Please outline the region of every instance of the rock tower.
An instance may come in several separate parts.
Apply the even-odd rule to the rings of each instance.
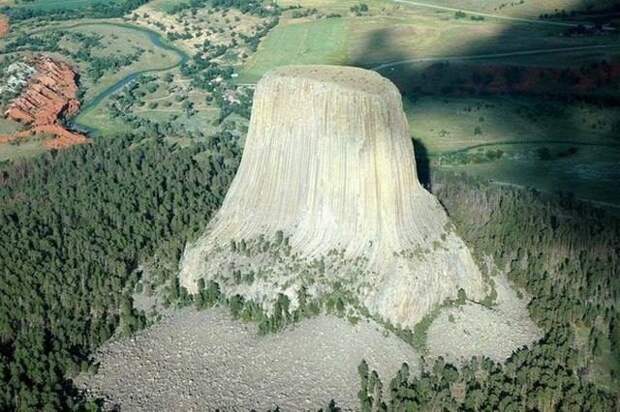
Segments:
[[[446,299],[454,299],[461,287],[471,299],[482,299],[485,289],[483,279],[465,244],[452,230],[447,215],[437,200],[421,186],[417,177],[413,147],[399,92],[391,82],[374,72],[350,67],[328,66],[290,66],[276,69],[265,75],[256,88],[250,125],[240,166],[221,208],[200,239],[187,247],[181,262],[180,283],[192,293],[197,292],[197,279],[216,280],[227,294],[240,294],[269,308],[279,293],[287,294],[295,306],[300,288],[317,298],[336,293],[348,302],[355,301],[374,314],[401,326],[411,327]]]

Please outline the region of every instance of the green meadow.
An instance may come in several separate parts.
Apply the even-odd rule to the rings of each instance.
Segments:
[[[295,24],[280,25],[273,29],[260,45],[258,51],[243,68],[238,81],[242,83],[256,82],[266,72],[275,67],[290,64],[346,64],[348,59],[347,48],[347,40],[348,20],[339,18]]]
[[[21,7],[39,10],[67,10],[84,8],[96,4],[110,3],[110,0],[37,0],[30,2],[25,2],[17,3],[13,2],[13,7]],[[115,3],[115,0],[111,1]]]

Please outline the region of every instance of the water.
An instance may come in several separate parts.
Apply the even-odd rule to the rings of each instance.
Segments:
[[[154,46],[165,50],[174,52],[179,58],[178,62],[167,67],[156,69],[142,70],[128,75],[102,91],[86,103],[82,108],[80,114],[73,120],[72,127],[78,130],[85,131],[91,135],[95,135],[102,131],[80,123],[80,118],[96,108],[108,97],[117,92],[143,74],[161,72],[170,70],[183,64],[189,59],[189,55],[164,40],[160,34],[145,28],[137,27],[132,25],[119,23],[107,23],[86,23],[73,26],[72,27],[91,25],[110,25],[138,31],[146,34],[149,39]]]

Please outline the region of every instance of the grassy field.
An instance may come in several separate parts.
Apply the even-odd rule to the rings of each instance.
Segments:
[[[386,63],[406,61],[416,59],[479,55],[491,55],[514,52],[599,45],[602,41],[599,37],[570,38],[562,35],[566,28],[539,26],[534,30],[527,24],[508,24],[504,21],[494,20],[475,21],[470,19],[455,19],[452,12],[419,13],[407,8],[397,7],[390,3],[383,11],[363,16],[344,15],[340,18],[308,20],[284,18],[281,24],[271,31],[259,47],[258,51],[242,68],[240,82],[253,82],[271,68],[287,64],[302,63],[347,64],[370,68]],[[416,69],[413,64],[396,66],[396,71],[409,72]]]
[[[572,192],[577,197],[607,204],[620,205],[620,193],[617,189],[617,183],[620,179],[620,170],[617,166],[620,158],[620,147],[584,147],[568,145],[534,144],[527,144],[520,145],[496,145],[492,148],[504,151],[504,156],[500,160],[483,163],[440,167],[457,172],[463,172],[495,181],[499,184],[511,184],[519,186],[530,187],[549,192]],[[541,160],[538,155],[539,149],[548,148],[552,155],[551,160]],[[574,155],[561,157],[555,155],[566,151],[572,147],[577,147],[577,151]],[[620,213],[620,209],[614,209]]]
[[[544,13],[554,13],[560,10],[565,10],[569,12],[573,10],[586,10],[589,6],[596,10],[614,5],[614,0],[511,0],[420,0],[417,3],[433,5],[505,16],[516,17],[537,18]],[[278,4],[285,6],[300,5],[307,8],[316,8],[332,12],[346,12],[353,6],[363,2],[371,8],[382,9],[394,6],[394,2],[389,0],[367,0],[363,1],[355,0],[278,0]],[[424,7],[411,5],[402,6],[412,8],[418,12],[432,9]],[[164,2],[173,0],[158,0]]]
[[[168,84],[163,75],[156,76],[155,80],[140,82],[140,86],[134,91],[138,95],[142,95],[141,104],[134,105],[132,113],[144,118],[155,121],[172,121],[173,124],[181,126],[187,130],[208,134],[215,131],[214,121],[219,118],[220,110],[212,103],[207,103],[207,97],[209,93],[201,89],[192,87],[191,82],[183,77],[177,68],[169,72],[174,76],[172,81]],[[189,117],[183,105],[186,101],[192,103],[192,113]],[[153,91],[155,84],[157,88]],[[184,96],[183,100],[178,98]]]
[[[219,117],[219,109],[214,105],[210,105],[206,103],[207,92],[191,87],[189,81],[181,76],[178,69],[173,69],[168,72],[174,75],[172,82],[167,82],[162,75],[156,75],[153,80],[140,80],[133,93],[141,98],[126,111],[143,118],[156,122],[171,122],[186,130],[205,133],[207,134],[216,130],[212,123]],[[82,114],[79,118],[80,124],[99,130],[105,130],[108,134],[130,132],[129,126],[120,119],[110,119],[107,105],[111,103],[116,99],[123,99],[128,90],[121,90],[107,98],[95,109]],[[192,102],[192,114],[188,115],[182,105],[186,102]],[[183,99],[179,99],[182,95]]]
[[[300,5],[305,8],[316,8],[322,11],[333,13],[348,13],[351,7],[359,5],[361,3],[366,3],[371,10],[383,10],[386,8],[393,7],[394,3],[389,0],[322,0],[277,0],[277,2],[280,6],[284,7]]]
[[[508,16],[536,18],[542,14],[548,14],[563,10],[567,12],[585,10],[590,7],[594,10],[605,8],[614,4],[614,0],[517,0],[508,1],[506,0],[487,0],[483,1],[475,0],[431,0],[429,1],[421,0],[420,3],[428,3],[436,5],[461,9]]]
[[[177,5],[183,3],[188,3],[188,0],[153,0],[148,3],[149,8],[156,10],[168,13]]]
[[[174,6],[185,2],[176,0],[163,2],[159,1],[149,2],[137,9],[131,14],[133,23],[160,33],[165,37],[170,33],[189,33],[188,37],[183,36],[173,41],[176,46],[182,48],[191,55],[207,41],[210,45],[221,45],[227,48],[227,61],[231,64],[239,64],[240,55],[251,54],[249,48],[234,40],[236,36],[253,36],[262,24],[268,21],[268,17],[262,17],[242,12],[236,9],[221,9],[217,11],[210,7],[191,9],[185,9],[173,14],[168,13]]]
[[[535,98],[504,97],[464,98],[434,97],[420,97],[414,103],[405,98],[404,102],[412,136],[424,144],[429,153],[433,154],[464,149],[476,145],[505,142],[565,141],[579,143],[620,143],[620,139],[615,139],[614,124],[620,117],[620,108],[602,108],[584,103],[571,105],[553,101],[541,102]]]
[[[606,208],[608,203],[620,205],[620,193],[615,188],[620,175],[617,166],[620,161],[620,141],[614,128],[620,118],[620,108],[602,108],[584,103],[570,104],[526,98],[496,97],[468,98],[423,97],[414,102],[404,101],[412,135],[426,149],[431,161],[431,170],[442,169],[465,173],[502,184],[511,184],[530,187],[549,192],[561,191],[574,193],[576,197],[601,202]],[[612,208],[617,213],[620,209]]]
[[[105,3],[110,1],[108,0],[37,0],[30,2],[21,2],[17,4],[13,1],[12,7],[25,7],[33,9],[42,10],[77,9],[87,7],[94,4],[101,3]]]
[[[273,29],[260,45],[258,53],[249,59],[239,77],[239,83],[255,82],[267,71],[275,67],[290,64],[344,64],[348,61],[347,46],[347,35],[349,20],[338,18],[296,24],[280,25]]]
[[[97,108],[79,116],[79,123],[82,125],[95,130],[105,130],[106,135],[114,135],[114,134],[131,132],[133,128],[128,125],[121,120],[117,119],[111,119],[104,105]]]
[[[47,150],[43,145],[41,139],[29,139],[25,141],[17,143],[10,143],[0,144],[0,162],[31,157],[41,154]]]
[[[22,128],[21,124],[17,122],[15,122],[11,120],[0,117],[0,135],[6,134],[10,134],[19,130]]]

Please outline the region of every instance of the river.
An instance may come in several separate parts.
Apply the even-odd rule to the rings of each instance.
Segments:
[[[184,51],[176,47],[163,38],[160,34],[152,30],[128,24],[105,22],[93,22],[91,23],[82,23],[62,28],[65,29],[71,29],[76,27],[105,25],[121,27],[125,29],[134,30],[146,34],[148,38],[155,47],[165,50],[174,52],[179,58],[177,62],[169,66],[161,68],[136,71],[129,74],[110,86],[103,90],[84,104],[78,116],[74,118],[71,126],[80,130],[86,131],[91,135],[96,135],[101,130],[98,130],[80,123],[80,121],[85,115],[98,107],[106,98],[120,90],[139,76],[143,74],[161,72],[170,70],[183,64],[189,59],[189,55]]]

